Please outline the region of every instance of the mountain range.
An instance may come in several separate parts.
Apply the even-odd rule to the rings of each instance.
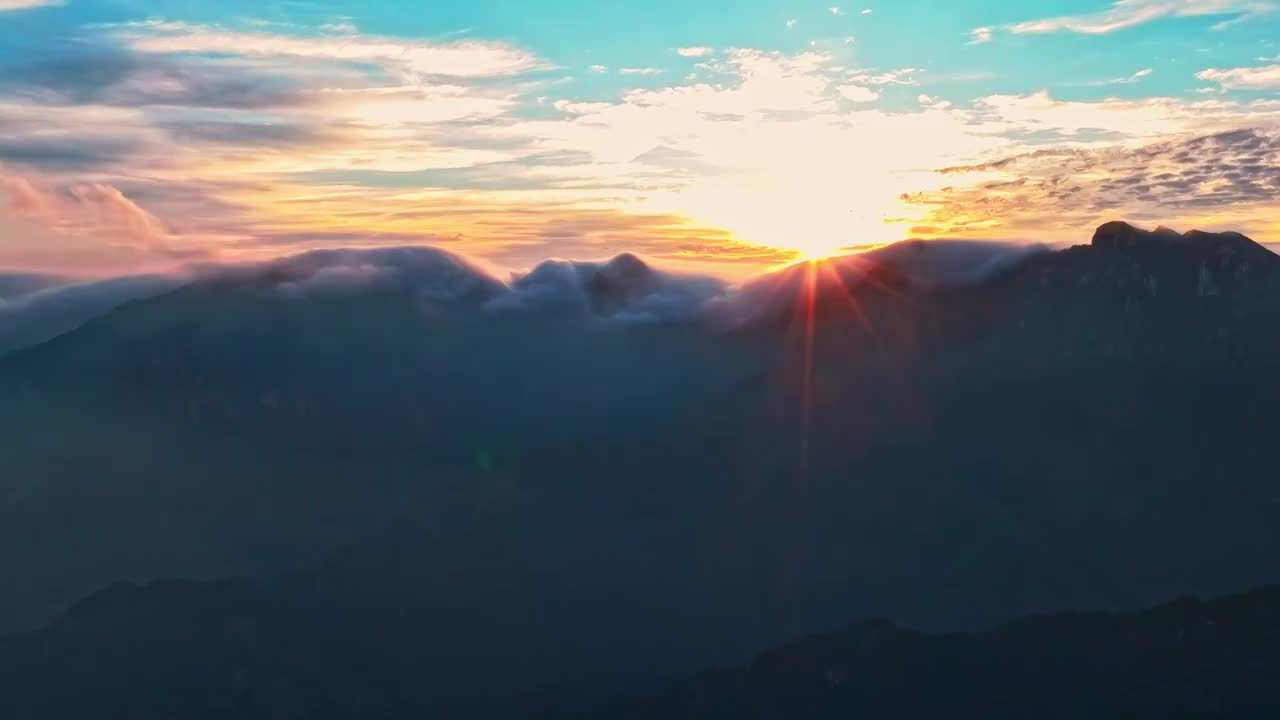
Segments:
[[[25,718],[526,717],[544,707],[589,707],[863,617],[888,617],[928,632],[986,629],[1027,613],[1076,608],[1131,610],[1189,593],[1221,594],[1280,578],[1279,486],[1270,436],[1280,417],[1280,257],[1240,234],[1154,231],[1109,222],[1087,244],[1061,250],[912,243],[787,268],[736,287],[661,271],[628,254],[605,263],[549,262],[504,281],[451,254],[429,249],[327,251],[211,274],[130,300],[48,340],[0,355],[0,430],[7,447],[0,484],[0,565],[10,590],[0,597],[0,691]],[[964,642],[889,631],[943,676]],[[742,716],[730,676],[704,694],[730,717]],[[626,711],[679,713],[691,707],[666,697]],[[1000,669],[1011,660],[977,639]]]

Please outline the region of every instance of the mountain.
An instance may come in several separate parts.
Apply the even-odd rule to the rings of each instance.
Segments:
[[[600,702],[612,694],[647,690],[760,648],[871,616],[889,616],[929,631],[988,627],[1029,612],[1066,608],[1132,609],[1186,593],[1215,594],[1275,580],[1280,574],[1272,427],[1280,422],[1280,296],[1270,285],[1279,257],[1256,253],[1251,240],[1105,227],[1091,245],[1003,257],[963,254],[965,274],[858,256],[799,265],[735,288],[659,272],[635,257],[605,263],[550,262],[502,282],[447,253],[427,249],[306,255],[243,272],[204,277],[167,295],[137,300],[38,347],[0,359],[0,433],[10,442],[0,494],[0,565],[12,590],[0,598],[5,628],[42,628],[13,654],[49,662],[12,690],[58,686],[51,678],[79,677],[73,658],[97,656],[83,637],[45,646],[49,633],[86,614],[62,611],[96,589],[131,580],[89,606],[95,634],[116,637],[103,661],[132,671],[111,682],[130,702],[161,702],[144,678],[182,651],[167,613],[192,618],[242,601],[253,629],[231,657],[261,646],[324,665],[302,687],[339,687],[326,672],[380,684],[350,694],[448,706],[437,717],[515,717],[540,704]],[[138,710],[131,717],[193,714],[224,696],[221,674],[187,674],[161,710]],[[129,656],[131,640],[176,643]],[[360,656],[370,673],[358,677],[344,658]],[[92,608],[149,608],[135,618]],[[898,251],[917,263],[931,248]],[[1218,292],[1199,292],[1206,273]]]
[[[670,720],[720,718],[860,718],[865,717],[1000,718],[1271,718],[1280,712],[1280,700],[1271,681],[1280,662],[1280,589],[1273,587],[1207,601],[1190,597],[1135,613],[1076,612],[1027,617],[988,631],[957,634],[927,634],[881,619],[792,643],[758,655],[747,665],[704,672],[651,697],[618,702],[594,713],[565,713],[562,717],[620,720]]]
[[[508,461],[530,448],[647,427],[678,403],[712,392],[732,375],[698,355],[703,339],[680,308],[715,289],[652,270],[633,257],[606,264],[547,263],[507,285],[453,255],[425,248],[360,252],[317,252],[259,267],[214,274],[163,294],[130,302],[46,343],[0,359],[0,432],[10,444],[0,488],[0,565],[18,587],[0,599],[0,628],[30,627],[102,584],[125,578],[273,573],[321,562],[339,548],[409,526],[452,525],[464,506],[483,505],[508,482]]]
[[[131,300],[159,295],[183,283],[182,278],[177,276],[147,275],[92,281],[75,281],[71,279],[40,275],[0,275],[0,356],[45,342],[65,333]]]

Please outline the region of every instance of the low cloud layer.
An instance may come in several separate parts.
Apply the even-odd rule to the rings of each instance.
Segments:
[[[182,284],[187,279],[180,276],[151,276],[125,277],[80,284],[46,276],[11,274],[0,276],[0,355],[44,342],[71,330],[129,301],[156,296]]]
[[[433,246],[314,251],[263,263],[195,266],[190,273],[132,276],[90,282],[74,281],[54,276],[17,273],[0,274],[0,354],[44,342],[132,300],[151,298],[191,282],[218,292],[269,291],[285,301],[303,303],[321,299],[363,312],[365,298],[389,295],[408,299],[425,318],[452,315],[480,328],[490,321],[509,321],[503,327],[523,327],[536,336],[538,328],[563,327],[590,332],[597,329],[651,327],[704,323],[710,329],[736,323],[776,304],[792,302],[795,297],[749,290],[774,284],[779,273],[734,285],[717,276],[676,271],[627,252],[608,261],[546,260],[528,271],[505,274],[479,261]],[[891,266],[921,287],[942,287],[978,282],[1044,247],[1004,243],[942,240],[904,242],[834,261],[837,267],[850,262],[864,268],[879,264]],[[783,275],[804,273],[800,266],[779,271]]]

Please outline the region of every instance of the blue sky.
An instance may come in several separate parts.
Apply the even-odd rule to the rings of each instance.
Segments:
[[[1091,224],[1114,216],[1274,233],[1280,91],[1280,8],[1261,0],[868,1],[857,5],[766,0],[660,2],[396,2],[0,0],[0,109],[0,216],[0,265],[111,272],[202,260],[235,260],[330,245],[440,244],[513,268],[550,256],[598,257],[633,249],[676,264],[749,272],[799,256],[912,236],[980,237],[1051,242],[1079,239]]]

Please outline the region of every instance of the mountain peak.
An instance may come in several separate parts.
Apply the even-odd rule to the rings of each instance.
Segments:
[[[1220,257],[1236,254],[1248,259],[1272,260],[1274,254],[1239,232],[1208,232],[1197,230],[1180,233],[1162,224],[1153,231],[1143,229],[1122,221],[1112,221],[1099,226],[1094,234],[1091,245],[1096,248],[1126,252],[1150,252],[1175,248],[1195,254],[1208,254]]]
[[[1091,245],[1096,248],[1120,251],[1128,251],[1152,248],[1163,246],[1182,237],[1179,233],[1163,225],[1152,231],[1145,230],[1122,221],[1110,221],[1097,228],[1093,236]]]

